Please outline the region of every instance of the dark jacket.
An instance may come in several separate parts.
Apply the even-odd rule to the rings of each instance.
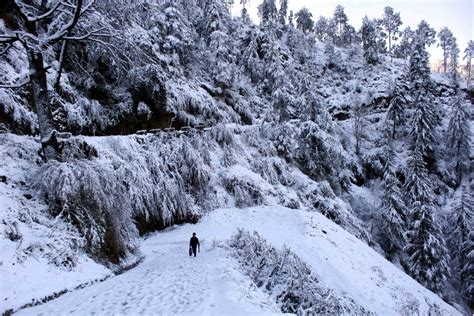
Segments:
[[[190,247],[195,248],[196,248],[198,245],[200,249],[200,244],[198,238],[196,237],[191,237],[190,242]]]

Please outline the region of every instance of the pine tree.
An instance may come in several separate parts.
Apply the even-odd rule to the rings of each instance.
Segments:
[[[406,200],[410,204],[409,229],[407,234],[408,244],[404,249],[408,256],[408,272],[420,283],[436,293],[441,293],[444,285],[450,273],[448,265],[448,256],[443,237],[440,230],[435,222],[433,218],[436,208],[434,204],[435,198],[421,150],[418,147],[411,151],[411,157],[409,161],[409,175],[404,187]]]
[[[406,209],[399,186],[399,182],[395,174],[393,162],[394,162],[395,154],[391,146],[388,146],[386,151],[388,155],[384,170],[383,182],[382,186],[383,190],[383,194],[382,198],[379,231],[382,247],[386,253],[390,255],[403,249],[406,244],[406,239],[405,235],[406,229],[406,222],[407,218]]]
[[[244,7],[241,11],[241,18],[243,23],[245,24],[249,24],[251,23],[251,19],[249,14],[246,8]]]
[[[396,128],[404,123],[406,119],[405,115],[405,110],[408,104],[406,96],[409,92],[409,87],[403,77],[397,81],[396,80],[392,91],[391,98],[388,109],[387,108],[386,120],[391,122],[392,129],[391,134],[392,139],[395,138]]]
[[[412,42],[414,37],[414,33],[411,29],[410,27],[406,27],[401,33],[401,39],[399,44],[395,46],[394,47],[394,53],[395,57],[404,59],[408,59],[410,56],[412,52],[413,47]]]
[[[474,231],[472,227],[468,237],[468,240],[464,243],[463,248],[463,254],[466,259],[462,268],[461,273],[462,286],[461,290],[468,303],[471,308],[474,308]]]
[[[454,246],[453,253],[461,256],[459,262],[461,268],[465,265],[467,254],[463,253],[462,250],[464,243],[468,241],[469,234],[474,224],[473,220],[474,204],[472,197],[468,195],[468,191],[464,186],[461,196],[459,200],[455,205],[453,209],[453,216],[451,217],[454,222],[454,230],[452,235],[454,240],[453,245]]]
[[[450,276],[450,270],[448,264],[449,257],[445,246],[445,242],[440,231],[433,218],[436,208],[430,203],[424,203],[420,201],[416,201],[412,206],[411,215],[412,226],[407,234],[408,242],[405,251],[409,257],[408,260],[408,267],[410,275],[414,278],[421,284],[436,293],[442,294],[448,277]]]
[[[443,27],[438,33],[437,35],[439,39],[439,43],[437,46],[442,48],[443,52],[443,63],[444,71],[446,74],[448,67],[448,60],[450,53],[451,45],[452,47],[453,36],[452,32],[446,27]]]
[[[413,40],[413,48],[410,56],[409,67],[409,71],[408,76],[411,83],[411,91],[415,94],[421,92],[430,92],[432,84],[430,77],[429,56],[426,50],[424,42],[425,42],[421,35],[417,31]]]
[[[314,22],[312,19],[312,13],[306,8],[302,9],[296,13],[295,18],[296,16],[296,27],[304,33],[307,34],[307,33],[312,31],[313,30]]]
[[[448,126],[446,133],[446,142],[448,150],[447,152],[455,165],[454,167],[457,178],[457,182],[461,183],[464,164],[468,161],[469,153],[469,146],[471,134],[468,109],[464,104],[464,99],[459,93],[455,98],[453,103]]]
[[[393,8],[389,6],[388,6],[384,8],[384,15],[381,22],[384,28],[388,34],[387,33],[388,41],[388,50],[390,54],[392,50],[392,40],[396,40],[399,32],[399,28],[402,24],[401,20],[400,15],[398,12],[394,12]]]
[[[429,25],[425,20],[422,20],[418,25],[416,32],[419,38],[423,41],[422,44],[429,47],[430,46],[436,42],[436,31],[432,28]]]
[[[278,14],[279,23],[282,25],[285,25],[288,11],[288,0],[280,0],[280,8]]]
[[[319,41],[323,41],[327,36],[327,31],[329,23],[329,22],[325,17],[321,16],[320,17],[314,26],[314,32],[316,37]]]
[[[362,39],[364,54],[365,61],[369,64],[375,64],[378,62],[377,45],[376,40],[377,36],[376,35],[376,29],[374,23],[374,21],[370,20],[365,16],[362,24],[361,31]]]
[[[294,15],[292,10],[291,9],[289,14],[288,21],[288,25],[292,27],[294,27]]]
[[[341,5],[337,5],[334,12],[333,17],[333,21],[335,29],[334,36],[334,45],[338,46],[342,46],[343,45],[343,41],[342,39],[347,27],[348,21],[347,15],[345,14],[344,7]]]
[[[416,96],[415,107],[415,111],[412,118],[410,135],[411,139],[410,148],[420,154],[423,159],[429,158],[430,160],[434,158],[435,128],[435,115],[432,104],[431,98],[428,93],[421,92]]]
[[[263,24],[270,23],[276,21],[278,17],[278,11],[275,2],[275,0],[263,0],[263,3],[258,6],[258,16],[260,17],[262,25]]]
[[[455,86],[458,87],[459,83],[458,76],[459,56],[460,51],[455,37],[453,37],[450,48],[449,49],[449,54],[450,60],[449,69],[451,77]]]
[[[474,41],[472,40],[470,41],[469,41],[467,46],[464,52],[465,54],[463,59],[466,60],[466,67],[465,65],[467,72],[467,84],[469,84],[471,79],[471,74],[472,66],[471,62],[474,57]]]

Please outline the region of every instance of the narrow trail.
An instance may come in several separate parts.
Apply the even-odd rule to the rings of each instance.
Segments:
[[[268,304],[271,300],[239,272],[235,260],[229,257],[225,249],[204,245],[196,258],[187,256],[187,242],[171,243],[160,243],[159,238],[153,237],[151,242],[145,241],[146,260],[138,266],[122,274],[86,288],[65,294],[59,298],[38,306],[21,310],[16,314],[21,315],[224,315],[242,315],[250,313],[267,314],[274,314],[279,312]]]

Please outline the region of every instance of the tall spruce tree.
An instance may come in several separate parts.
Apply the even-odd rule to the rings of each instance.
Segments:
[[[437,35],[439,40],[439,42],[437,46],[442,48],[443,52],[443,64],[444,72],[446,73],[448,69],[448,59],[450,55],[451,45],[452,47],[453,38],[454,38],[452,33],[447,27],[443,27],[438,33]]]
[[[383,17],[381,21],[381,24],[387,33],[388,43],[388,52],[391,53],[392,49],[392,41],[397,39],[398,34],[399,32],[399,28],[402,24],[401,20],[400,15],[397,11],[396,13],[393,8],[389,6],[388,6],[384,8],[384,13]]]
[[[467,84],[469,84],[470,83],[472,66],[472,60],[474,57],[474,41],[472,40],[470,41],[469,41],[464,53],[465,54],[463,59],[466,60],[466,66],[465,66],[467,73]]]
[[[466,261],[465,261],[461,271],[462,288],[461,288],[463,296],[466,298],[468,305],[472,308],[474,308],[474,231],[472,227],[468,237],[468,240],[464,243],[463,248],[463,252],[465,255]]]
[[[411,140],[410,149],[420,155],[425,160],[427,159],[431,161],[434,159],[435,127],[436,127],[434,119],[435,115],[432,104],[432,99],[428,93],[423,93],[423,90],[416,96],[414,113],[412,118],[410,134]]]
[[[453,244],[452,242],[453,250],[453,254],[459,257],[459,263],[461,270],[467,261],[467,253],[463,253],[463,246],[468,240],[469,234],[472,229],[474,224],[473,219],[474,206],[474,202],[472,198],[469,194],[468,189],[464,187],[461,195],[458,201],[453,208],[453,213],[451,217],[452,224],[454,228],[452,236]]]
[[[413,48],[412,42],[413,42],[414,35],[414,31],[412,31],[410,27],[406,27],[401,33],[401,37],[400,41],[398,45],[394,46],[393,52],[395,57],[405,59],[409,59],[410,56]]]
[[[449,49],[450,62],[449,65],[449,71],[453,82],[456,87],[458,87],[459,83],[458,76],[459,56],[460,51],[455,37],[453,37],[451,45]]]
[[[399,182],[395,174],[394,164],[395,154],[391,145],[386,146],[387,158],[386,163],[384,168],[383,183],[382,182],[383,193],[380,211],[380,218],[379,233],[380,243],[386,254],[390,257],[396,252],[402,250],[406,244],[406,239],[405,235],[406,231],[406,219],[407,221],[406,207],[399,186]]]
[[[258,15],[260,18],[262,24],[265,24],[277,21],[278,17],[278,11],[276,5],[275,0],[263,0],[263,1],[258,7]]]
[[[334,12],[332,21],[334,25],[333,40],[334,45],[338,46],[342,46],[343,44],[343,38],[344,34],[346,31],[348,23],[348,18],[346,14],[345,15],[344,7],[341,5],[337,5]]]
[[[287,16],[288,12],[288,0],[280,0],[280,6],[278,14],[278,18],[279,22],[281,25],[285,25],[286,23]]]
[[[304,33],[306,34],[312,31],[314,26],[314,22],[312,18],[312,14],[307,8],[303,8],[295,14],[296,20],[296,27]]]
[[[376,41],[377,37],[376,32],[375,22],[371,20],[366,16],[365,16],[362,24],[361,31],[364,56],[365,59],[368,64],[376,64],[378,61],[377,45]]]
[[[403,77],[394,83],[390,102],[387,111],[386,116],[386,120],[391,122],[391,139],[395,138],[396,128],[401,125],[405,123],[406,119],[405,110],[408,104],[407,96],[409,92],[409,88],[405,78]]]
[[[462,179],[464,165],[468,160],[470,149],[469,147],[471,134],[468,109],[464,103],[464,99],[459,91],[454,99],[454,103],[453,103],[448,126],[446,133],[447,154],[451,157],[450,161],[454,162],[454,170],[457,179],[457,183],[460,183]]]
[[[436,293],[442,294],[446,281],[450,274],[450,270],[448,265],[449,257],[445,246],[445,242],[441,232],[433,217],[436,211],[435,198],[428,175],[428,172],[421,151],[415,150],[411,154],[408,179],[405,185],[405,194],[410,207],[409,222],[409,230],[407,234],[408,243],[404,249],[408,256],[407,266],[409,274],[421,284]]]
[[[423,20],[418,24],[416,32],[421,40],[423,41],[423,45],[428,46],[428,47],[435,43],[436,41],[436,31],[424,20]]]
[[[314,31],[315,35],[318,40],[322,41],[327,38],[328,34],[327,36],[328,31],[329,23],[328,19],[322,16],[320,16],[318,20],[315,24],[314,27]]]

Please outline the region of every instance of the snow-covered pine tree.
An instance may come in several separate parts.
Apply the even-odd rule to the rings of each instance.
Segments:
[[[468,240],[464,243],[463,248],[463,252],[465,255],[466,260],[462,268],[461,274],[462,286],[462,292],[468,303],[471,308],[474,308],[474,231],[472,227],[468,237]]]
[[[432,85],[430,77],[429,58],[428,52],[426,51],[425,44],[425,40],[422,34],[418,32],[420,30],[417,30],[414,36],[413,41],[413,48],[411,52],[410,57],[408,75],[409,79],[411,83],[411,90],[413,95],[420,93],[425,93],[431,90]]]
[[[401,37],[400,41],[398,45],[394,45],[393,50],[394,56],[398,58],[407,59],[409,59],[410,56],[412,51],[412,42],[414,37],[414,33],[411,29],[410,27],[406,27],[401,33]]]
[[[386,254],[390,257],[396,252],[402,250],[406,244],[406,239],[405,235],[406,231],[406,223],[407,217],[406,210],[406,206],[403,200],[403,197],[399,188],[399,182],[396,176],[394,167],[395,153],[390,145],[386,146],[387,158],[386,163],[384,168],[383,183],[382,182],[383,193],[380,211],[380,222],[378,226],[378,234],[380,239],[380,243]]]
[[[449,258],[443,237],[441,232],[433,218],[436,209],[434,205],[430,203],[423,203],[417,200],[412,207],[411,222],[412,220],[411,229],[407,232],[408,243],[404,250],[408,256],[408,264],[409,274],[421,284],[438,294],[443,294],[446,281],[450,274],[448,263]]]
[[[288,0],[280,0],[280,6],[278,14],[278,18],[279,22],[281,25],[285,25],[288,12]]]
[[[291,9],[289,15],[288,20],[288,24],[290,27],[294,27],[294,15],[292,10]]]
[[[467,72],[467,84],[469,84],[470,83],[472,66],[471,65],[472,60],[474,57],[474,41],[472,40],[470,41],[469,41],[464,53],[465,54],[463,59],[466,60],[466,67],[465,65]]]
[[[464,167],[468,160],[470,149],[469,151],[469,146],[471,134],[468,109],[464,103],[464,99],[459,91],[458,94],[454,97],[454,101],[450,115],[450,119],[446,133],[446,139],[447,153],[451,159],[448,160],[454,162],[454,171],[457,179],[457,183],[461,183]]]
[[[342,46],[343,44],[343,36],[347,28],[348,22],[348,18],[342,5],[337,5],[334,12],[332,22],[333,20],[334,25],[333,40],[333,44],[337,46]]]
[[[312,14],[308,9],[304,7],[299,11],[295,14],[296,20],[296,27],[300,30],[305,34],[309,33],[309,32],[313,31],[314,22],[312,18]]]
[[[468,240],[470,231],[471,231],[474,224],[473,220],[474,204],[472,197],[468,194],[468,189],[464,187],[459,199],[453,208],[453,211],[450,222],[454,228],[450,242],[452,249],[452,253],[453,261],[459,264],[459,268],[462,269],[468,260],[467,259],[468,254],[463,252],[463,246]]]
[[[442,48],[443,52],[443,65],[444,71],[446,74],[448,67],[448,60],[453,39],[453,35],[451,31],[446,27],[443,27],[438,33],[437,35],[439,40],[439,42],[437,46]]]
[[[364,50],[364,58],[368,64],[376,64],[378,61],[377,45],[376,40],[377,38],[375,25],[373,20],[369,20],[369,19],[366,15],[363,20],[361,30],[363,50]]]
[[[388,109],[387,108],[386,119],[387,121],[391,121],[390,126],[392,127],[391,134],[392,139],[395,138],[396,128],[401,125],[405,123],[406,117],[405,110],[408,104],[407,96],[409,92],[409,87],[404,76],[395,81],[392,90],[391,98]]]
[[[458,76],[459,56],[460,51],[455,37],[453,36],[452,42],[450,47],[449,50],[450,61],[449,66],[449,71],[452,79],[455,86],[458,87],[459,83]]]
[[[424,160],[422,152],[419,147],[412,151],[409,163],[409,171],[408,178],[404,187],[406,200],[410,206],[409,221],[409,230],[407,234],[408,243],[404,249],[408,256],[408,273],[413,277],[421,284],[436,293],[442,294],[445,282],[450,274],[448,263],[449,258],[445,245],[445,241],[439,228],[433,217],[436,210],[435,202],[436,198],[433,192]]]
[[[321,15],[316,23],[315,22],[314,28],[314,32],[316,37],[319,41],[323,41],[327,36],[327,31],[329,22],[328,19],[322,16]]]
[[[275,0],[263,0],[263,1],[258,7],[258,15],[261,21],[261,24],[264,24],[273,22],[277,21],[278,17],[278,11],[276,5]]]
[[[411,147],[413,151],[420,152],[423,158],[430,162],[430,165],[435,162],[434,148],[435,134],[435,127],[440,123],[440,118],[433,105],[432,88],[432,83],[430,78],[429,57],[425,47],[428,40],[424,37],[427,32],[423,27],[416,30],[413,45],[413,49],[410,57],[408,77],[411,83],[410,90],[411,97],[414,102],[415,111],[412,118],[410,135],[411,137]]]
[[[399,32],[399,28],[402,24],[401,20],[400,15],[397,11],[396,13],[393,8],[389,6],[388,6],[384,8],[384,13],[383,17],[381,21],[381,24],[387,33],[388,43],[388,52],[391,53],[392,49],[392,40],[396,40]]]
[[[423,20],[418,24],[416,32],[419,38],[423,41],[422,44],[429,47],[430,46],[436,42],[436,31],[432,28],[430,26],[425,20]]]
[[[251,19],[247,9],[244,6],[241,11],[241,18],[243,23],[245,24],[249,24],[251,23]]]
[[[435,127],[435,114],[433,109],[431,96],[426,93],[421,92],[416,96],[415,105],[415,110],[412,118],[410,134],[411,140],[410,146],[413,151],[421,154],[422,159],[426,159],[431,162],[432,162],[434,158]]]

